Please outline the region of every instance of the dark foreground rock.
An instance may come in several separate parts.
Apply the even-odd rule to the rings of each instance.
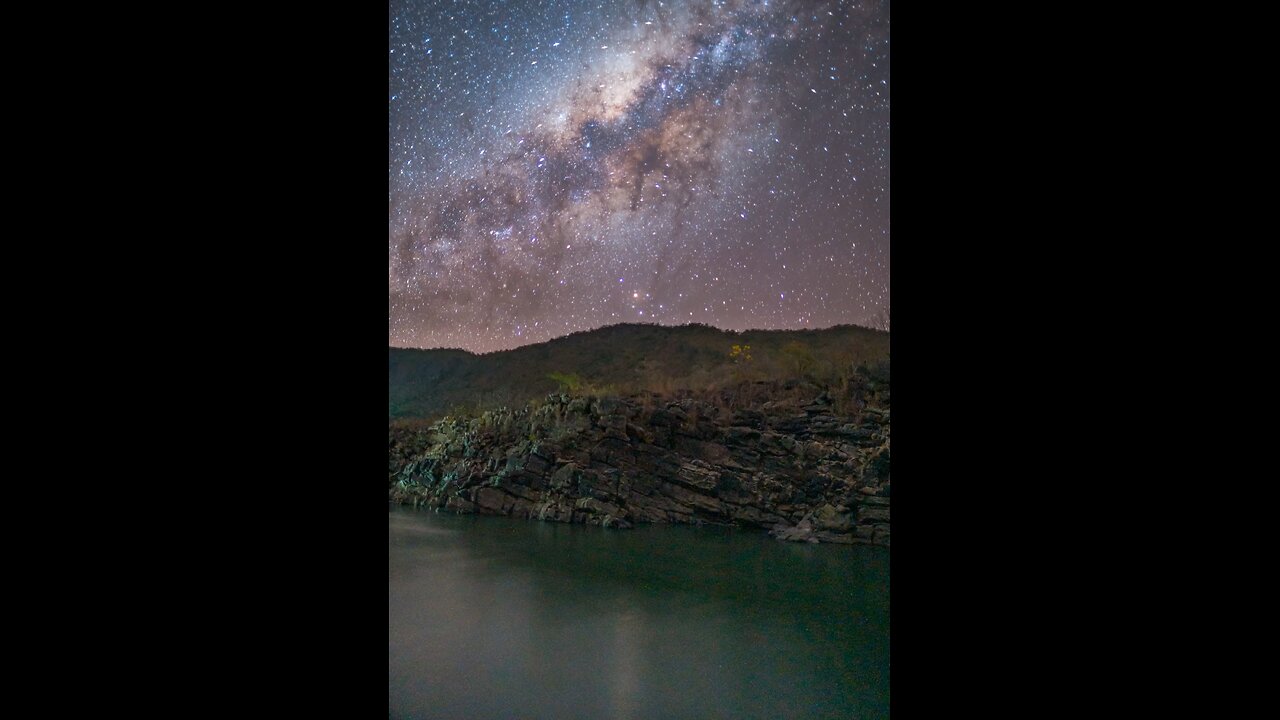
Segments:
[[[861,402],[838,410],[824,392],[803,400],[766,400],[775,388],[757,386],[740,408],[720,400],[664,399],[651,395],[626,398],[551,396],[540,406],[490,412],[468,421],[447,418],[424,430],[392,432],[389,475],[391,501],[451,511],[626,528],[638,523],[701,523],[762,528],[783,541],[889,545],[890,410]]]

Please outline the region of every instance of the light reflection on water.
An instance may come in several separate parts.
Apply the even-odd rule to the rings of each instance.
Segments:
[[[761,534],[705,528],[643,526],[625,531],[475,516],[455,516],[393,506],[389,514],[389,703],[392,718],[888,717],[889,686],[889,553],[882,548],[783,544]]]

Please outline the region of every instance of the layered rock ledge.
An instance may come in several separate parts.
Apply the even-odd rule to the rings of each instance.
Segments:
[[[452,511],[626,528],[638,523],[706,523],[767,529],[777,538],[791,541],[889,545],[890,415],[887,405],[834,403],[825,391],[797,400],[785,400],[734,403],[721,400],[667,399],[651,394],[626,398],[552,395],[543,403],[517,410],[500,409],[469,420],[447,418],[426,428],[391,430],[388,497],[395,502]],[[771,397],[786,392],[768,383],[757,383],[749,397]]]

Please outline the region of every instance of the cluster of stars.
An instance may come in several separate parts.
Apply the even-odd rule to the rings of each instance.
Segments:
[[[578,0],[392,0],[389,45],[389,343],[400,347],[460,347],[480,352],[509,348],[618,322],[703,323],[729,329],[823,327],[839,323],[873,324],[889,304],[889,3],[852,0],[636,0],[609,3]]]

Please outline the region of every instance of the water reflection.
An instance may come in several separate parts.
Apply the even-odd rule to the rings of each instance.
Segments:
[[[645,527],[624,531],[471,516],[455,516],[395,507],[389,514],[390,709],[392,717],[546,717],[888,717],[889,552],[879,548],[819,547],[779,543],[759,534],[683,527]]]
[[[613,682],[611,686],[612,717],[622,720],[630,720],[638,716],[639,674],[639,657],[636,649],[643,625],[637,611],[625,610],[618,614],[615,625],[614,652],[617,659]]]

